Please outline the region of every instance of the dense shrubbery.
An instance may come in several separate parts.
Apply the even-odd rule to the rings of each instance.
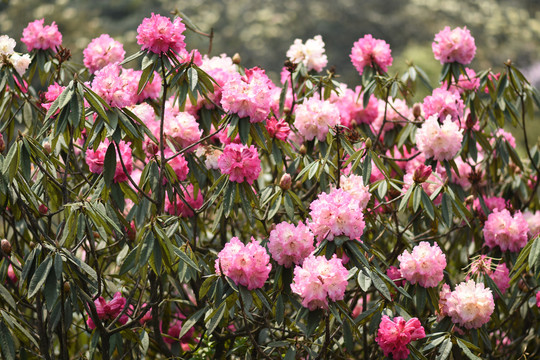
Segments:
[[[416,86],[430,86],[423,70],[412,65],[400,78],[386,76],[393,60],[387,43],[367,35],[355,42],[350,57],[361,77],[362,86],[350,90],[327,65],[322,37],[295,41],[288,51],[280,88],[259,68],[243,69],[238,55],[211,57],[186,49],[183,33],[191,22],[152,14],[139,25],[137,40],[143,50],[126,58],[122,45],[106,35],[94,39],[84,52],[84,69],[71,64],[55,24],[31,23],[22,36],[30,55],[15,52],[15,40],[0,36],[0,111],[2,118],[0,201],[2,205],[2,259],[0,263],[0,346],[4,358],[257,358],[412,358],[459,358],[538,356],[540,281],[539,196],[540,152],[526,143],[526,159],[518,157],[513,136],[501,129],[509,123],[527,135],[525,120],[533,118],[540,96],[509,60],[500,74],[464,68],[475,55],[475,42],[467,28],[445,29],[436,35],[432,50],[442,65],[441,85],[419,105],[409,103]]]

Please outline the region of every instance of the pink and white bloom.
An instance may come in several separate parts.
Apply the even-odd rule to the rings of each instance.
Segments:
[[[468,329],[475,329],[480,327],[489,321],[495,307],[492,293],[490,289],[486,288],[483,283],[476,283],[472,280],[468,280],[467,282],[463,282],[456,286],[455,290],[445,296],[445,313],[442,314],[451,317],[453,322],[462,326]]]
[[[489,214],[487,221],[485,222],[483,231],[485,243],[491,250],[498,245],[502,251],[518,252],[526,245],[528,238],[528,224],[520,211],[517,211],[513,217],[507,209],[495,209],[493,213]]]
[[[436,60],[439,60],[441,64],[448,63],[457,62],[465,65],[470,63],[474,58],[476,51],[475,41],[466,27],[462,28],[458,27],[454,29],[451,29],[447,26],[435,36],[434,42],[432,44],[432,49]]]
[[[273,258],[278,264],[288,268],[294,264],[298,265],[302,265],[304,259],[315,250],[314,243],[314,236],[309,229],[303,222],[299,222],[297,226],[286,222],[283,222],[276,225],[276,227],[270,233],[268,244],[268,249]]]
[[[221,172],[229,175],[230,181],[241,183],[245,181],[252,185],[254,181],[258,178],[261,171],[261,162],[259,158],[257,150],[253,145],[249,146],[245,145],[230,143],[232,144],[226,145],[221,155],[218,160],[218,165]]]
[[[102,35],[92,40],[83,52],[84,57],[83,58],[84,64],[88,69],[91,74],[92,74],[109,64],[122,62],[124,59],[125,52],[122,44],[112,38],[107,34],[102,34]]]
[[[334,127],[340,123],[340,115],[339,110],[335,104],[325,100],[321,100],[316,97],[311,97],[295,108],[295,118],[294,125],[298,130],[299,134],[303,136],[305,140],[313,140],[316,136],[319,141],[325,141],[330,128]]]
[[[418,149],[423,152],[426,158],[433,158],[438,161],[447,160],[452,160],[457,154],[461,148],[461,144],[463,137],[463,130],[459,128],[457,124],[451,120],[451,116],[447,116],[441,127],[436,116],[431,116],[423,123],[421,128],[416,133],[416,140]]]
[[[362,123],[369,124],[373,123],[378,116],[378,101],[373,94],[370,97],[367,105],[364,109],[363,102],[363,95],[361,86],[357,86],[354,91],[350,89],[344,84],[341,84],[338,95],[333,92],[332,93],[329,100],[337,106],[340,114],[340,124],[349,128]]]
[[[366,66],[374,67],[374,65],[380,68],[384,72],[388,72],[388,67],[392,65],[393,60],[390,47],[384,40],[374,39],[371,34],[368,34],[354,43],[350,56],[352,62],[361,76]]]
[[[401,317],[395,317],[392,321],[386,314],[382,318],[375,341],[377,342],[383,351],[384,355],[388,357],[391,353],[393,359],[396,360],[406,359],[410,352],[407,346],[411,341],[415,341],[425,337],[425,331],[417,317],[406,321]]]
[[[523,213],[523,215],[529,226],[529,230],[528,234],[530,238],[531,238],[540,233],[540,210],[538,210],[534,213],[531,212],[527,210]]]
[[[295,39],[293,44],[290,47],[286,54],[286,55],[290,61],[296,64],[302,63],[308,71],[313,70],[320,72],[327,65],[328,61],[325,52],[325,45],[320,34],[311,39],[307,40],[305,44],[303,43],[301,39]]]
[[[431,95],[424,98],[423,105],[424,116],[427,118],[437,114],[438,120],[446,119],[449,114],[451,117],[452,121],[459,122],[464,116],[464,111],[465,107],[462,99],[458,92],[453,90],[447,90],[443,88],[437,88],[433,90],[432,95]]]
[[[171,50],[179,54],[184,49],[186,45],[184,41],[185,37],[183,34],[186,28],[181,18],[176,18],[172,21],[167,17],[152,13],[150,18],[145,18],[141,24],[137,27],[137,43],[141,46],[142,50],[147,50],[156,54],[165,53]]]
[[[215,270],[217,274],[227,276],[233,280],[235,284],[244,286],[251,290],[262,288],[271,270],[270,257],[264,248],[252,237],[251,243],[244,245],[237,237],[233,237],[219,254],[215,262]]]
[[[418,284],[423,287],[436,287],[443,278],[444,274],[444,270],[447,264],[445,255],[437,244],[431,245],[427,242],[423,241],[413,248],[411,254],[406,250],[397,258],[400,263],[399,270],[404,278],[412,284]]]
[[[126,78],[120,75],[124,71],[120,65],[116,64],[109,64],[99,70],[95,73],[95,77],[92,82],[92,90],[106,101],[110,106],[120,108],[133,105],[137,102],[137,86]]]
[[[44,25],[44,19],[32,21],[23,31],[23,36],[21,40],[27,47],[28,51],[32,51],[34,49],[38,49],[45,50],[50,49],[55,50],[62,42],[62,35],[59,31],[55,22],[53,21],[51,25]]]
[[[364,185],[363,177],[357,175],[351,174],[347,176],[341,174],[340,183],[341,189],[342,189],[351,195],[355,199],[359,202],[359,206],[362,210],[366,208],[369,201],[371,197],[371,193],[369,191],[369,186]]]
[[[9,56],[13,54],[16,45],[16,41],[8,36],[6,35],[1,35],[0,38],[0,55],[4,55]]]
[[[348,270],[343,266],[342,261],[335,255],[328,261],[325,256],[314,256],[313,254],[305,258],[302,266],[296,266],[294,270],[294,277],[291,286],[292,292],[298,294],[302,299],[302,305],[312,311],[318,308],[324,309],[328,309],[328,299],[335,301],[343,300],[348,281]]]

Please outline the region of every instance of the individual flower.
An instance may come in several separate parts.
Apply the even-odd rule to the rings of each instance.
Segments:
[[[400,270],[396,267],[395,266],[391,266],[387,269],[386,274],[390,279],[394,281],[394,283],[398,286],[403,286],[405,282],[402,279],[403,277]]]
[[[282,141],[286,141],[287,138],[290,132],[290,128],[288,123],[283,119],[278,120],[274,117],[270,117],[266,122],[265,126],[267,130],[270,137],[275,138]]]
[[[526,245],[528,238],[528,224],[520,211],[517,211],[513,217],[507,209],[495,209],[488,217],[488,218],[484,225],[483,233],[486,246],[492,249],[498,245],[502,251],[508,250],[512,252],[518,252]]]
[[[423,241],[413,248],[410,254],[406,249],[398,258],[400,265],[399,270],[404,278],[412,284],[418,284],[423,287],[436,287],[443,278],[444,274],[444,270],[447,264],[445,255],[437,244],[431,245],[427,242]]]
[[[460,150],[463,137],[463,130],[459,128],[457,124],[451,120],[451,116],[447,116],[442,126],[439,123],[436,116],[431,116],[423,123],[421,127],[416,133],[416,141],[418,149],[423,152],[426,158],[433,158],[438,161],[447,160],[452,160]]]
[[[84,64],[88,69],[91,74],[92,74],[109,64],[114,63],[119,63],[123,61],[125,53],[122,43],[115,40],[107,34],[103,34],[100,36],[93,39],[83,51],[83,57]]]
[[[118,146],[122,159],[121,161],[119,158],[115,148],[116,158],[116,166],[114,178],[113,179],[115,183],[127,181],[127,176],[130,175],[133,169],[133,165],[131,143],[127,143],[123,140],[118,143]],[[88,165],[91,172],[97,174],[101,174],[104,169],[105,156],[110,143],[109,139],[105,139],[96,149],[88,148],[86,151],[86,162]],[[127,171],[127,175],[122,164],[122,160]]]
[[[245,70],[245,76],[240,76],[240,74],[230,78],[228,82],[223,86],[221,102],[224,110],[228,112],[237,114],[240,118],[249,117],[251,123],[255,123],[264,121],[270,113],[272,102],[273,94],[275,87],[262,69],[254,68]]]
[[[182,188],[182,195],[176,194],[171,202],[168,195],[165,198],[165,210],[168,214],[181,216],[184,217],[193,217],[194,215],[193,210],[197,210],[201,208],[203,204],[203,197],[201,192],[199,188],[197,195],[194,192],[194,188],[193,184],[189,184],[184,188]]]
[[[431,197],[432,194],[439,190],[445,184],[446,178],[440,173],[436,171],[432,171],[431,176],[430,174],[426,181],[425,181],[420,184],[427,195]],[[415,170],[408,166],[407,172],[404,176],[403,181],[404,182],[402,190],[403,193],[406,193],[410,187],[415,183],[414,176]],[[442,200],[442,194],[439,194],[433,201],[434,205],[439,205]],[[429,170],[425,168],[422,169],[426,172],[425,173],[429,172]]]
[[[490,274],[488,274],[495,283],[499,289],[502,294],[505,294],[507,290],[510,286],[509,270],[504,262],[500,262],[497,266]]]
[[[223,87],[231,80],[238,77],[238,73],[237,66],[233,63],[232,59],[225,54],[221,54],[220,56],[215,56],[210,58],[206,55],[204,55],[200,68],[213,78],[216,82],[213,91],[206,94],[212,102],[208,102],[203,97],[199,97],[201,101],[204,101],[207,108],[214,108],[214,103],[219,105],[221,104],[222,92]]]
[[[475,41],[466,27],[462,28],[458,27],[454,29],[451,29],[447,26],[435,36],[434,42],[432,44],[432,49],[436,60],[439,60],[441,64],[456,62],[466,65],[472,61],[475,55],[476,51]]]
[[[245,181],[252,185],[254,181],[258,178],[261,171],[261,162],[259,158],[257,150],[253,145],[249,146],[245,145],[230,143],[232,144],[226,145],[221,155],[218,160],[218,165],[221,172],[230,176],[229,179],[235,182],[241,183]]]
[[[425,97],[422,105],[425,118],[431,117],[433,115],[437,115],[439,120],[446,119],[449,114],[454,122],[460,122],[460,118],[463,118],[465,106],[458,92],[453,90],[447,90],[443,88],[437,88],[433,90],[432,95]]]
[[[244,286],[251,290],[262,288],[271,270],[270,257],[264,248],[252,237],[251,243],[244,245],[237,237],[233,237],[220,252],[215,262],[215,270],[217,274],[227,276],[233,280],[235,284]]]
[[[301,39],[295,39],[293,44],[290,47],[286,54],[286,55],[290,61],[296,64],[302,63],[306,68],[309,71],[313,69],[319,73],[326,66],[328,61],[325,52],[325,45],[320,34],[311,39],[307,40],[305,44],[303,43]]]
[[[310,212],[311,220],[308,224],[311,230],[317,237],[320,243],[323,239],[333,240],[334,237],[343,235],[359,241],[365,227],[362,210],[360,203],[355,197],[343,189],[338,189],[333,189],[328,193],[322,192],[310,205]]]
[[[340,184],[341,188],[348,193],[355,199],[359,202],[359,207],[362,209],[366,209],[368,203],[371,197],[371,193],[369,191],[369,186],[364,185],[363,177],[357,175],[351,174],[347,176],[341,174],[340,180]]]
[[[511,133],[506,131],[503,129],[498,129],[493,139],[491,139],[490,143],[493,147],[495,145],[496,139],[494,138],[500,138],[502,142],[503,141],[506,141],[511,147],[515,149],[516,147],[516,142],[515,138]]]
[[[507,208],[507,202],[504,198],[495,196],[492,196],[484,198],[484,202],[486,206],[489,211],[494,211],[495,209],[502,210]],[[481,205],[480,199],[476,198],[473,203],[473,209],[478,212],[485,216],[484,211]]]
[[[446,315],[451,317],[452,321],[468,329],[475,329],[480,327],[489,321],[494,309],[494,301],[492,293],[489,288],[485,288],[483,283],[476,283],[472,280],[468,280],[467,282],[463,282],[456,286],[455,290],[445,296]]]
[[[286,222],[282,222],[275,227],[270,233],[268,244],[268,249],[273,258],[278,264],[288,268],[294,264],[298,265],[302,265],[303,261],[308,255],[314,251],[314,236],[309,229],[303,222],[299,222],[297,226]]]
[[[16,45],[16,41],[8,36],[6,35],[1,35],[0,38],[0,56],[3,55],[9,56],[13,54],[14,53],[14,49]]]
[[[164,133],[171,141],[173,145],[177,146],[179,150],[183,149],[198,142],[201,138],[203,131],[199,127],[199,125],[194,116],[185,112],[180,112],[175,115],[169,112],[166,112],[164,124]],[[157,131],[153,134],[159,139],[159,128],[155,127]],[[194,151],[195,147],[190,148],[190,152]]]
[[[485,255],[480,255],[471,263],[469,271],[466,278],[467,281],[472,276],[479,276],[477,275],[489,276],[497,286],[502,294],[506,292],[510,285],[509,270],[504,262],[499,263],[495,268],[492,262],[492,258],[490,258]]]
[[[50,49],[55,50],[62,42],[62,34],[58,30],[57,24],[53,21],[51,25],[44,25],[44,19],[32,21],[23,31],[23,36],[21,40],[27,47],[28,51],[32,51],[34,49],[38,49],[45,50]]]
[[[394,360],[406,359],[409,354],[409,350],[407,346],[411,341],[415,341],[425,337],[425,331],[417,317],[406,321],[401,317],[396,317],[392,320],[386,315],[384,315],[381,320],[375,341],[377,342],[383,351],[384,355],[388,357],[391,353]]]
[[[122,296],[120,292],[115,292],[113,299],[108,302],[106,302],[104,298],[100,296],[99,298],[94,301],[95,306],[98,317],[101,320],[112,320],[119,316],[126,304],[126,299]],[[118,323],[122,325],[126,323],[129,319],[127,314],[123,314],[118,320]],[[88,327],[93,330],[96,327],[94,322],[91,317],[88,317],[87,322]]]
[[[193,339],[195,332],[195,328],[191,327],[180,339],[179,336],[182,329],[183,321],[185,317],[182,313],[178,313],[175,318],[169,326],[169,328],[167,332],[167,336],[163,336],[163,340],[167,343],[171,345],[179,341],[182,351],[189,351],[190,349],[189,343]]]
[[[374,39],[371,34],[368,34],[354,43],[350,56],[352,62],[361,76],[366,66],[374,67],[377,66],[384,72],[388,72],[388,67],[392,65],[392,59],[390,47],[384,40]]]
[[[305,140],[313,140],[316,136],[319,141],[325,141],[330,128],[334,127],[340,123],[340,115],[339,110],[336,105],[326,100],[321,100],[316,97],[312,97],[295,107],[295,118],[294,125]]]
[[[17,53],[13,53],[10,57],[10,61],[17,73],[21,76],[25,73],[28,68],[29,64],[30,66],[31,60],[30,55],[26,54],[21,55]]]
[[[539,307],[540,309],[540,292],[539,290],[536,294],[536,301],[537,307]]]
[[[47,110],[52,106],[52,104],[64,90],[66,86],[62,86],[55,82],[49,86],[47,90],[44,94],[45,101],[40,105]]]
[[[157,54],[166,53],[170,50],[179,53],[184,50],[186,45],[184,41],[185,37],[183,34],[186,28],[181,18],[175,18],[173,22],[167,17],[152,13],[150,18],[145,18],[137,29],[137,43],[140,45],[142,50],[147,50]]]
[[[302,299],[302,305],[312,311],[318,308],[324,309],[328,309],[328,299],[335,301],[343,300],[348,281],[348,270],[343,266],[342,261],[335,255],[328,261],[325,256],[315,256],[312,254],[305,259],[302,266],[296,266],[294,270],[294,277],[291,286],[292,292],[298,294]]]

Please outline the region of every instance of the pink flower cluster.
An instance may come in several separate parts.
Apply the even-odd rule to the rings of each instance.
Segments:
[[[533,213],[529,211],[524,212],[523,215],[527,222],[529,227],[529,231],[528,234],[530,238],[531,238],[539,233],[540,233],[540,210],[538,210],[534,213]]]
[[[245,246],[237,237],[233,237],[220,252],[215,262],[215,270],[217,274],[227,276],[233,280],[235,284],[245,286],[250,290],[262,288],[269,275],[271,268],[270,257],[264,248],[252,237],[252,242]]]
[[[406,249],[398,258],[400,265],[399,269],[403,277],[412,284],[418,284],[423,287],[435,287],[442,280],[444,275],[443,273],[447,264],[445,255],[444,254],[437,244],[431,245],[427,242],[423,241],[413,248],[412,252],[410,254]]]
[[[357,86],[354,91],[352,89],[348,89],[344,83],[340,88],[340,95],[332,93],[329,100],[337,106],[340,114],[340,124],[350,128],[361,123],[370,124],[377,118],[378,112],[378,101],[374,95],[370,96],[367,106],[364,108],[362,99],[363,99],[362,87]]]
[[[119,108],[134,105],[136,101],[135,96],[137,91],[137,87],[131,84],[124,78],[120,76],[120,75],[123,70],[119,64],[109,64],[99,70],[95,73],[95,77],[92,83],[92,90],[106,101],[110,106]]]
[[[484,201],[486,206],[489,211],[493,211],[496,209],[501,210],[506,209],[506,200],[503,198],[495,196],[491,196],[491,197],[484,198]],[[480,198],[476,198],[473,203],[473,209],[478,212],[485,215],[479,199]]]
[[[489,215],[487,220],[484,225],[483,233],[486,246],[492,249],[499,246],[502,251],[508,250],[512,252],[518,252],[526,245],[528,238],[528,224],[520,211],[517,211],[513,217],[507,209],[495,209],[494,212]]]
[[[282,141],[286,141],[288,137],[290,132],[290,128],[288,123],[283,119],[278,120],[274,117],[270,117],[266,122],[265,126],[267,130],[270,137],[275,138]]]
[[[328,63],[327,57],[325,54],[325,45],[320,34],[311,39],[307,40],[305,44],[303,43],[301,39],[295,39],[293,44],[290,47],[286,54],[286,55],[290,61],[296,64],[302,63],[306,68],[308,72],[313,69],[319,73]]]
[[[165,53],[171,50],[179,54],[183,49],[184,51],[186,45],[184,41],[185,37],[183,34],[186,28],[181,18],[175,18],[173,22],[167,17],[166,17],[152,13],[150,18],[145,18],[141,24],[137,27],[137,43],[141,46],[142,50],[147,50],[156,54]]]
[[[350,56],[352,62],[361,76],[366,66],[374,67],[374,65],[380,68],[384,72],[388,72],[388,67],[392,65],[393,60],[390,47],[384,40],[374,39],[371,34],[368,34],[354,43]]]
[[[341,188],[348,193],[355,199],[359,202],[359,206],[362,210],[366,208],[369,201],[371,197],[371,193],[369,191],[369,186],[364,185],[363,177],[357,175],[351,174],[347,176],[341,174],[340,182]]]
[[[167,195],[165,198],[165,208],[166,212],[172,215],[176,215],[186,217],[190,217],[194,216],[193,210],[199,210],[203,204],[203,197],[200,188],[197,194],[194,194],[194,188],[193,184],[189,184],[187,187],[182,189],[183,194],[181,198],[177,193],[172,202]]]
[[[500,262],[494,269],[492,263],[492,259],[484,255],[480,255],[477,259],[472,262],[470,268],[469,273],[466,278],[467,281],[471,276],[478,275],[483,275],[488,276],[492,279],[499,289],[502,294],[504,294],[510,286],[509,270],[504,262]]]
[[[449,115],[451,116],[452,120],[458,122],[463,117],[465,106],[458,92],[453,90],[447,90],[443,88],[437,88],[433,90],[432,95],[425,97],[423,103],[423,109],[425,118],[431,117],[433,115],[437,115],[439,119],[444,119]]]
[[[288,268],[292,266],[292,264],[301,265],[306,257],[314,251],[314,236],[309,229],[303,222],[299,222],[297,226],[286,222],[283,222],[276,225],[276,227],[270,233],[268,244],[268,248],[273,258],[278,264]]]
[[[332,240],[337,236],[343,235],[353,239],[359,240],[363,232],[365,225],[360,202],[348,192],[340,188],[341,189],[333,189],[328,193],[320,193],[316,200],[313,201],[310,206],[310,210],[311,221],[307,224],[316,237],[321,241],[326,238],[328,240]]]
[[[112,38],[107,34],[102,34],[102,35],[92,40],[83,52],[84,58],[84,64],[88,69],[91,74],[93,74],[107,65],[122,62],[124,59],[125,52],[122,44]]]
[[[122,160],[127,170],[127,175],[124,171],[121,160],[119,158],[115,148],[116,156],[116,168],[114,178],[114,182],[123,182],[128,180],[128,175],[132,174],[133,166],[131,143],[127,143],[123,140],[118,143],[118,147],[122,156]],[[88,148],[86,151],[86,163],[88,164],[90,172],[97,174],[101,174],[104,169],[104,162],[106,153],[111,141],[106,138],[96,149]]]
[[[457,91],[461,94],[467,91],[475,91],[479,89],[480,83],[480,78],[476,74],[474,70],[469,68],[465,68],[466,74],[460,74],[457,84],[453,82],[450,86],[450,90]],[[448,86],[447,82],[442,82],[440,87],[445,90]]]
[[[451,120],[450,115],[445,119],[442,126],[439,123],[436,116],[430,116],[423,124],[416,134],[416,140],[418,149],[423,152],[426,158],[433,158],[438,161],[447,160],[452,160],[460,150],[463,137],[463,130],[459,128],[457,124]]]
[[[328,297],[333,301],[338,301],[343,299],[348,282],[348,270],[343,266],[342,261],[334,255],[329,261],[323,256],[314,256],[313,254],[305,258],[302,266],[296,266],[294,270],[294,277],[291,286],[291,290],[302,298],[302,305],[312,311],[318,308],[324,309],[328,309]]]
[[[305,140],[313,140],[316,136],[319,141],[325,141],[330,128],[332,128],[340,123],[340,113],[338,107],[330,102],[325,100],[321,100],[316,97],[311,97],[296,107],[294,125],[298,130],[299,134],[303,136]]]
[[[480,327],[489,321],[495,307],[492,293],[490,289],[486,288],[483,283],[476,283],[472,280],[468,280],[467,282],[463,282],[456,286],[455,290],[451,292],[449,287],[445,284],[440,294],[439,306],[441,315],[451,317],[453,322],[462,326],[468,329],[475,329]]]
[[[27,47],[28,51],[32,51],[34,49],[38,49],[45,50],[50,49],[55,50],[62,42],[62,35],[59,31],[55,22],[53,21],[51,25],[44,25],[44,19],[32,21],[23,31],[23,36],[21,40]]]
[[[436,34],[434,41],[432,44],[432,49],[436,60],[439,60],[441,64],[448,63],[457,62],[465,65],[470,63],[474,58],[476,51],[475,41],[466,27],[462,28],[458,27],[454,29],[450,29],[447,25],[443,30]]]
[[[245,181],[252,185],[254,181],[258,178],[261,171],[261,162],[258,155],[257,149],[252,145],[248,147],[247,145],[237,144],[232,143],[226,146],[218,160],[218,165],[221,172],[230,176],[229,180],[240,183]]]
[[[230,78],[228,82],[223,86],[221,102],[224,110],[228,112],[237,114],[240,118],[249,117],[251,123],[255,123],[264,121],[270,113],[275,86],[267,76],[263,70],[256,67],[254,68],[245,70],[245,76],[240,76],[240,74]]]
[[[406,359],[409,354],[409,350],[407,346],[411,341],[415,341],[425,337],[425,331],[417,317],[406,321],[401,317],[395,317],[392,321],[386,314],[382,318],[378,331],[376,339],[375,339],[383,351],[384,355],[388,357],[391,353],[393,359],[396,360]]]
[[[116,292],[112,300],[107,303],[104,298],[100,297],[94,301],[97,313],[100,320],[112,320],[116,318],[121,313],[124,308],[126,304],[126,299],[122,296],[120,292]],[[87,324],[90,329],[94,329],[97,327],[91,317],[88,317]],[[118,319],[118,323],[125,324],[128,320],[128,314],[124,314]]]
[[[55,82],[49,86],[47,90],[44,94],[45,101],[43,102],[41,106],[47,110],[51,107],[53,102],[58,98],[65,88],[65,86],[62,86]]]
[[[384,125],[384,131],[390,130],[394,128],[396,124],[405,122],[412,119],[412,115],[410,110],[407,104],[404,100],[398,98],[394,99],[389,97],[387,102],[380,100],[378,102],[378,114],[372,124],[373,129],[374,133],[378,133],[383,125],[384,119],[386,119],[386,123]]]
[[[169,138],[178,150],[185,148],[199,141],[201,138],[203,132],[199,127],[198,123],[194,116],[186,112],[179,112],[175,114],[171,112],[166,112],[164,124],[164,134]],[[159,136],[159,123],[156,122],[158,126],[155,126],[153,132],[157,139]],[[196,147],[192,147],[190,152],[194,151]]]

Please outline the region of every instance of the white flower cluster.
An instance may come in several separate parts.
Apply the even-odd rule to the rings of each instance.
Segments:
[[[22,76],[27,69],[31,61],[30,56],[27,54],[22,55],[14,51],[16,44],[15,40],[6,35],[2,35],[0,38],[0,57],[2,58],[2,62],[0,64],[0,69],[3,65],[8,64],[12,65],[19,75]]]

